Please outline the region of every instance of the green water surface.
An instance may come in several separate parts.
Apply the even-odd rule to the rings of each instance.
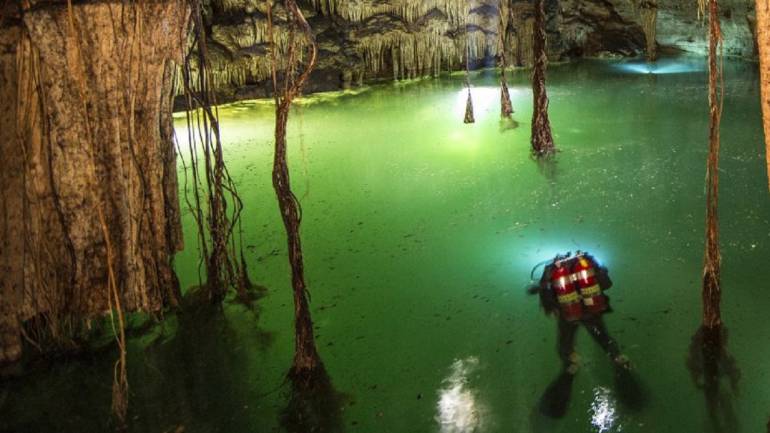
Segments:
[[[549,72],[550,116],[559,153],[554,164],[539,164],[530,158],[531,93],[527,71],[514,71],[510,86],[517,124],[499,120],[499,91],[494,70],[473,75],[476,124],[462,124],[465,101],[461,76],[376,86],[358,94],[313,96],[293,110],[288,137],[293,187],[303,206],[303,243],[318,347],[336,389],[345,395],[341,417],[332,431],[379,433],[606,432],[762,432],[770,414],[770,338],[768,289],[770,244],[770,207],[764,163],[756,65],[727,61],[722,139],[720,215],[723,262],[723,319],[729,331],[728,349],[741,373],[737,390],[721,380],[722,405],[716,413],[707,409],[703,391],[695,386],[685,363],[691,338],[699,326],[705,202],[704,182],[708,127],[705,62],[699,58],[664,59],[654,70],[639,62],[588,61],[552,67]],[[284,232],[271,184],[273,107],[265,102],[244,102],[220,108],[225,155],[244,202],[245,253],[253,280],[268,290],[253,311],[229,302],[221,314],[170,316],[165,324],[129,342],[130,432],[147,432],[229,433],[285,431],[278,418],[288,399],[283,381],[293,355],[293,311]],[[643,404],[629,406],[621,402],[611,363],[583,329],[579,331],[577,349],[583,359],[564,418],[541,415],[537,404],[562,367],[556,353],[556,323],[540,311],[537,299],[524,293],[533,265],[558,253],[579,249],[590,251],[609,268],[615,286],[609,292],[614,312],[604,317],[609,330],[635,365],[634,376],[645,396]],[[107,431],[113,351],[62,363],[8,384],[0,395],[0,430],[11,432],[62,432]],[[194,224],[184,213],[186,247],[175,263],[184,288],[198,284]],[[177,121],[183,148],[185,121]]]

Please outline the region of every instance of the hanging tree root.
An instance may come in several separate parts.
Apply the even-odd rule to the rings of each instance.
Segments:
[[[470,124],[475,123],[474,111],[471,92],[470,77],[470,68],[471,46],[467,22],[469,13],[469,9],[467,9],[465,13],[465,18],[466,22],[465,29],[465,42],[466,46],[465,53],[465,64],[466,68],[465,75],[465,85],[467,89],[467,98],[464,119],[464,124]]]
[[[211,89],[211,76],[206,43],[206,33],[202,16],[200,0],[190,0],[192,12],[192,24],[193,42],[183,68],[183,80],[187,103],[188,136],[194,199],[192,204],[187,198],[188,206],[194,204],[191,211],[198,227],[198,242],[206,272],[207,280],[204,286],[213,305],[220,305],[230,288],[235,288],[240,301],[250,304],[249,290],[252,286],[248,276],[244,255],[240,220],[243,204],[225,164],[215,97]],[[198,150],[203,160],[199,161]],[[228,210],[228,203],[233,208]]]
[[[718,168],[720,145],[720,125],[722,109],[723,91],[723,78],[721,61],[717,59],[721,35],[718,4],[716,0],[709,0],[709,113],[710,117],[709,134],[709,149],[706,176],[707,200],[706,229],[706,241],[704,262],[702,299],[703,303],[703,326],[716,329],[721,326],[721,318],[720,305],[721,299],[720,276],[721,259],[719,241],[718,218],[718,200],[719,172]]]
[[[501,118],[511,118],[514,111],[511,103],[510,94],[507,84],[506,73],[506,67],[507,65],[505,53],[505,44],[507,27],[506,23],[507,17],[504,17],[504,10],[508,10],[511,8],[503,8],[502,0],[499,9],[500,18],[499,25],[498,51],[500,54],[500,72],[501,94]]]
[[[280,86],[278,78],[278,61],[273,31],[272,0],[267,0],[270,51],[276,114],[274,165],[272,174],[273,184],[287,236],[288,255],[291,268],[295,318],[295,356],[289,375],[295,385],[311,389],[314,384],[314,379],[325,371],[316,347],[304,273],[304,266],[300,235],[301,209],[298,201],[291,189],[287,157],[286,131],[291,103],[300,93],[316,64],[317,58],[317,46],[311,29],[294,0],[285,0],[284,5],[289,14],[291,41],[287,58],[289,66]],[[307,53],[302,57],[307,59],[304,71],[300,72],[299,50],[304,49],[303,42],[307,45]],[[303,38],[295,38],[294,33],[298,31]]]
[[[464,124],[470,124],[475,123],[473,104],[472,100],[471,91],[468,87],[468,93],[467,97],[465,113],[464,118]]]
[[[544,0],[535,0],[534,23],[533,54],[535,61],[532,77],[532,83],[534,103],[532,123],[531,142],[533,155],[539,158],[553,155],[556,150],[553,140],[548,113],[548,98],[545,85],[547,62]]]
[[[512,105],[510,98],[509,90],[507,84],[504,79],[501,82],[501,118],[511,118],[514,111]]]

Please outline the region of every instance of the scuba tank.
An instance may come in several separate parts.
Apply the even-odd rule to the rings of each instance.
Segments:
[[[571,276],[574,283],[580,294],[584,308],[589,312],[593,314],[600,314],[604,312],[608,309],[608,303],[596,276],[597,269],[593,261],[587,254],[578,252],[575,258]]]
[[[581,297],[572,278],[572,263],[573,259],[568,256],[564,257],[557,256],[553,261],[550,280],[550,284],[553,291],[557,298],[562,318],[568,321],[577,321],[582,317],[583,311]]]

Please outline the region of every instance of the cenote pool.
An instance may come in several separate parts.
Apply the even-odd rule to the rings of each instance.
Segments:
[[[515,71],[510,85],[516,123],[500,122],[496,72],[483,70],[472,77],[476,124],[462,124],[465,99],[462,76],[373,86],[355,94],[316,95],[295,107],[288,128],[293,187],[304,209],[302,236],[319,350],[336,389],[344,394],[342,415],[325,426],[328,431],[379,433],[605,432],[762,432],[770,414],[770,327],[767,323],[770,243],[770,200],[766,182],[756,66],[726,61],[720,208],[723,263],[723,319],[729,331],[728,349],[741,373],[735,389],[722,377],[717,411],[708,410],[703,390],[696,387],[686,363],[691,339],[700,324],[707,137],[706,71],[702,58],[663,59],[654,69],[640,62],[582,61],[549,69],[550,116],[557,146],[561,149],[554,164],[538,164],[529,157],[531,98],[528,71]],[[228,166],[244,201],[245,252],[252,279],[267,289],[254,310],[229,302],[222,313],[171,315],[166,322],[129,340],[130,432],[242,433],[292,430],[279,421],[288,398],[283,381],[293,355],[293,311],[284,233],[271,184],[273,108],[268,102],[242,102],[219,109]],[[626,405],[608,358],[582,328],[576,338],[583,365],[575,378],[565,417],[545,417],[538,408],[544,392],[560,374],[555,319],[544,316],[535,297],[525,294],[533,265],[556,254],[579,249],[590,251],[609,268],[614,285],[608,293],[615,312],[604,316],[608,329],[632,361],[641,398]],[[107,431],[113,352],[108,351],[54,365],[10,384],[0,396],[0,430],[17,433]],[[183,218],[187,249],[177,256],[176,265],[183,288],[198,285],[194,224],[188,212]],[[180,138],[186,137],[184,118],[177,118]]]

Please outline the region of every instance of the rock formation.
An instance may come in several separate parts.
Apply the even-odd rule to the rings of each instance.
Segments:
[[[507,29],[505,36],[506,58],[512,66],[528,66],[532,64],[531,44],[533,15],[531,2],[514,0],[440,0],[415,1],[399,0],[308,0],[301,3],[319,44],[319,66],[310,81],[308,91],[340,89],[373,79],[405,79],[437,74],[442,71],[458,69],[464,65],[465,51],[469,52],[473,66],[492,66],[497,55],[501,8]],[[269,96],[267,50],[267,26],[264,1],[251,0],[212,0],[206,14],[210,29],[209,43],[216,86],[222,94],[222,100]],[[570,0],[561,2],[548,2],[549,57],[556,60],[579,56],[597,56],[606,54],[635,55],[644,49],[644,34],[631,5],[593,0]],[[283,53],[288,48],[289,36],[285,30],[285,13],[276,5],[277,44]]]
[[[353,86],[365,80],[414,78],[463,67],[467,42],[473,66],[492,66],[497,55],[501,10],[504,18],[506,59],[514,66],[532,66],[532,3],[528,0],[428,0],[419,2],[403,0],[305,0],[300,3],[314,30],[320,48],[318,68],[309,82],[308,91],[331,90]],[[707,50],[706,27],[691,2],[682,0],[551,0],[546,3],[549,59],[557,61],[584,56],[634,56],[661,46],[702,54]],[[211,0],[206,13],[217,88],[223,100],[270,96],[270,87],[265,81],[268,75],[265,4],[260,0]],[[756,58],[754,6],[752,0],[725,0],[722,16],[725,54],[750,58]],[[287,32],[281,30],[285,24],[285,12],[276,7],[279,46],[285,51],[290,41]]]

